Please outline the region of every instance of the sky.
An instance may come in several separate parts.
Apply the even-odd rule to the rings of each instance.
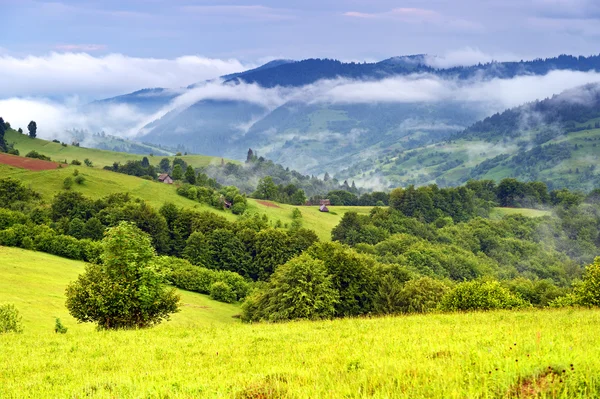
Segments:
[[[0,35],[0,78],[9,83],[0,94],[0,98],[15,96],[55,96],[76,95],[95,98],[113,95],[145,87],[178,87],[253,67],[275,58],[303,59],[312,57],[333,58],[349,61],[373,61],[399,55],[428,53],[441,56],[448,65],[554,56],[563,53],[588,55],[600,52],[597,45],[600,34],[600,0],[453,0],[229,0],[0,0],[2,27]]]

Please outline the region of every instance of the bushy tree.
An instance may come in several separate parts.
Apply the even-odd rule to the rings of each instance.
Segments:
[[[192,166],[190,165],[188,166],[187,167],[185,173],[185,180],[190,184],[195,184],[196,182],[196,174]]]
[[[88,265],[84,273],[68,286],[66,292],[67,300],[66,305],[71,315],[81,322],[94,322],[102,329],[135,328],[149,327],[169,318],[170,314],[178,311],[179,298],[174,289],[165,288],[163,277],[151,266],[155,255],[149,237],[131,223],[122,222],[117,226],[110,229],[103,240],[102,265]]]
[[[182,254],[184,258],[194,265],[206,266],[212,264],[210,253],[210,247],[205,236],[202,232],[195,232],[190,235],[188,239],[185,247]]]
[[[27,127],[28,128],[29,136],[29,137],[34,138],[36,138],[37,134],[37,123],[34,121],[30,121],[30,122]]]
[[[337,291],[333,288],[325,266],[322,261],[313,259],[306,255],[302,255],[289,261],[277,269],[269,281],[263,288],[256,291],[249,297],[243,305],[243,320],[248,321],[257,321],[261,320],[276,321],[282,321],[296,319],[320,319],[333,317],[335,312],[335,305],[338,300]]]
[[[445,296],[440,304],[440,309],[444,311],[464,311],[483,310],[506,309],[524,308],[531,305],[505,288],[502,287],[498,281],[472,281],[459,284]]]
[[[0,305],[0,334],[12,332],[19,333],[23,331],[22,323],[22,319],[18,311],[14,305],[10,304]]]
[[[183,177],[183,170],[180,164],[176,164],[178,165],[174,165],[172,174],[172,178],[175,180],[181,180]]]
[[[256,190],[253,195],[255,198],[269,200],[276,200],[278,192],[278,188],[275,184],[270,176],[268,176],[261,179],[258,184]]]

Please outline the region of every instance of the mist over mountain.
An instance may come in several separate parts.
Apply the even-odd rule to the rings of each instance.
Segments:
[[[596,167],[600,159],[600,82],[570,89],[546,99],[527,103],[490,116],[445,139],[406,151],[389,147],[378,156],[357,163],[338,174],[337,178],[352,178],[360,182],[375,178],[383,185],[388,187],[413,184],[418,185],[435,183],[441,186],[453,186],[462,184],[471,179],[489,179],[498,181],[504,178],[511,177],[526,181],[542,181],[552,188],[567,188],[587,191],[600,184],[600,174]]]
[[[387,164],[389,154],[403,154],[465,135],[477,128],[475,122],[521,104],[545,98],[574,87],[600,81],[600,56],[578,57],[563,55],[553,58],[513,62],[493,62],[468,66],[439,67],[445,63],[439,57],[420,54],[388,58],[382,61],[367,63],[345,62],[330,59],[274,60],[256,68],[177,88],[148,88],[81,106],[74,117],[64,110],[52,120],[62,121],[63,130],[76,129],[107,133],[169,148],[179,148],[189,152],[244,160],[247,149],[252,148],[265,157],[305,173],[321,175],[327,172],[355,178],[363,184],[372,184],[379,188],[407,182],[437,181],[421,171],[422,177],[414,177],[406,171],[398,172]],[[505,131],[518,132],[517,127],[506,125]],[[451,178],[441,184],[451,184],[458,180]],[[481,152],[498,155],[495,150]],[[444,168],[453,169],[446,163]]]

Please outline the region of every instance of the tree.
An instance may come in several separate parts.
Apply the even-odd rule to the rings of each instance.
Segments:
[[[159,169],[164,173],[168,173],[170,169],[171,166],[170,161],[168,158],[162,158],[159,164]]]
[[[293,259],[278,268],[273,275],[264,290],[257,291],[248,298],[243,306],[243,320],[248,321],[266,320],[273,321],[282,321],[296,319],[319,319],[330,318],[334,316],[334,306],[338,301],[338,296],[336,291],[333,287],[323,262],[304,255]]]
[[[110,229],[103,240],[102,265],[88,265],[84,273],[80,275],[76,281],[68,285],[66,292],[67,299],[66,305],[71,315],[81,322],[94,322],[102,329],[143,328],[158,324],[179,309],[179,298],[174,289],[165,288],[163,278],[151,265],[155,255],[149,237],[131,223],[122,222],[117,226]]]
[[[29,132],[29,137],[34,138],[36,138],[37,134],[37,125],[35,121],[30,121],[30,122],[27,127]]]
[[[276,199],[278,193],[278,189],[273,180],[271,176],[267,176],[261,179],[260,179],[255,192],[254,192],[253,196],[258,199],[272,200]]]
[[[253,149],[249,149],[247,155],[246,163],[249,163],[254,161],[255,160],[255,156],[252,150]]]
[[[5,136],[6,126],[4,120],[0,116],[0,152],[6,152],[7,148],[5,140]]]
[[[187,241],[186,246],[183,251],[183,258],[187,260],[191,263],[195,265],[202,266],[206,266],[211,262],[209,250],[210,250],[208,243],[205,236],[202,232],[193,232],[189,237]]]
[[[175,180],[181,180],[183,176],[183,170],[180,164],[178,164],[174,166],[172,174],[172,178]]]
[[[141,162],[141,166],[145,168],[148,168],[150,165],[149,159],[148,158],[144,156]]]
[[[197,183],[196,182],[196,174],[192,166],[190,165],[188,165],[185,174],[185,179],[188,183],[193,184]]]

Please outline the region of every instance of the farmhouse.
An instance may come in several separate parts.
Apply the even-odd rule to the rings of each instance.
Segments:
[[[173,184],[173,179],[168,175],[170,174],[162,173],[164,174],[160,174],[158,178],[158,181],[166,184]]]

